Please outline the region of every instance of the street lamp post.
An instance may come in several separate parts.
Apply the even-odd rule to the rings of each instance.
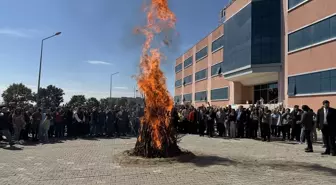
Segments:
[[[53,35],[48,37],[47,37],[43,39],[42,38],[41,45],[40,61],[39,68],[38,83],[37,91],[37,95],[36,100],[38,106],[40,102],[39,99],[39,95],[40,85],[41,75],[42,61],[43,51],[43,47],[44,41],[53,37],[57,36],[61,34],[61,32],[58,32]]]
[[[112,84],[113,76],[119,73],[120,72],[116,72],[112,74],[111,73],[110,80],[110,101],[112,101]]]

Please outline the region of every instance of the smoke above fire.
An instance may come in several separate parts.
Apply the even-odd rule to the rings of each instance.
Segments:
[[[146,15],[146,23],[144,26],[134,29],[134,34],[144,34],[145,40],[142,46],[142,52],[140,62],[140,73],[137,77],[137,83],[140,90],[145,96],[145,114],[141,121],[142,124],[149,124],[152,128],[151,136],[155,147],[160,148],[162,147],[162,133],[160,132],[161,128],[170,126],[170,117],[168,114],[171,110],[173,106],[173,102],[166,85],[166,78],[160,67],[161,67],[161,61],[165,58],[161,51],[162,48],[169,47],[172,42],[173,42],[167,33],[170,33],[167,31],[175,28],[176,20],[175,14],[168,8],[168,0],[151,0],[146,3],[143,9]],[[163,40],[159,41],[155,38],[162,36],[163,34]]]

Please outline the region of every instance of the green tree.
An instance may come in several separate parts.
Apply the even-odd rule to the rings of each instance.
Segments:
[[[116,106],[117,99],[115,98],[104,98],[100,99],[100,106],[103,108],[109,107],[112,108],[115,104]]]
[[[88,99],[87,98],[86,105],[91,108],[94,107],[99,107],[100,103],[95,97],[92,97]]]
[[[126,106],[128,102],[128,99],[125,97],[123,97],[117,100],[117,105],[120,106]]]
[[[21,83],[17,84],[15,83],[11,85],[2,93],[2,97],[5,103],[7,104],[11,103],[23,105],[21,104],[26,104],[30,101],[33,100],[32,91],[32,90]]]
[[[131,107],[135,106],[137,103],[135,98],[130,98],[132,99],[129,99],[128,105]]]
[[[84,95],[73,95],[68,103],[68,107],[69,106],[75,107],[84,106],[86,102],[86,99]]]
[[[50,85],[45,88],[40,88],[40,95],[39,97],[42,104],[43,105],[46,107],[50,108],[51,107],[58,107],[64,100],[63,98],[64,92],[62,89],[52,85]]]

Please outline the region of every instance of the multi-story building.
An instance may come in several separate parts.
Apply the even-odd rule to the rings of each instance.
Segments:
[[[280,102],[289,107],[306,104],[315,109],[321,106],[321,102],[325,99],[336,105],[336,0],[236,0],[231,2],[220,12],[220,19],[223,23],[217,28],[176,60],[175,74],[175,102],[189,102],[197,106],[208,102],[212,105],[220,105],[253,103],[262,98],[265,103],[276,103]]]

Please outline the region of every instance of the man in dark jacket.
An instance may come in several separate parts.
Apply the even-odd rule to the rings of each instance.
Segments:
[[[239,106],[238,110],[236,111],[237,113],[237,123],[238,137],[243,138],[244,136],[244,127],[246,123],[247,119],[246,112],[243,107],[244,106]]]
[[[300,106],[296,105],[295,104],[294,109],[291,113],[291,116],[293,120],[292,123],[292,129],[291,136],[291,140],[295,140],[294,139],[299,142],[300,140],[301,126],[302,125],[298,124],[298,122],[301,118],[300,109],[299,111],[299,107]]]
[[[90,136],[96,136],[97,132],[97,127],[99,120],[99,114],[96,108],[97,107],[94,107],[92,113],[91,112],[90,127]]]
[[[110,109],[109,109],[107,113],[106,129],[106,133],[108,137],[109,135],[111,138],[114,134],[114,126],[116,119],[116,117],[115,112]]]
[[[313,148],[311,138],[311,132],[313,128],[314,125],[313,114],[310,110],[309,112],[309,107],[307,105],[303,105],[302,108],[303,112],[301,116],[301,120],[298,121],[298,124],[301,124],[303,128],[305,137],[307,140],[307,149],[306,147],[305,152],[313,152]]]
[[[106,114],[104,110],[102,109],[101,108],[99,114],[98,118],[97,133],[98,136],[102,136],[103,134],[103,128],[105,127],[106,119]]]
[[[7,141],[8,141],[11,146],[15,143],[12,141],[12,137],[10,132],[10,128],[11,126],[9,117],[10,115],[7,108],[5,107],[4,106],[0,112],[0,131],[1,135],[5,136]]]
[[[32,139],[35,141],[39,140],[38,139],[40,124],[42,120],[42,111],[39,107],[37,110],[37,111],[32,114],[32,123],[31,127],[32,131]]]
[[[317,129],[322,130],[324,142],[325,142],[326,148],[325,152],[321,154],[324,155],[329,155],[336,156],[336,148],[335,144],[336,130],[336,111],[335,109],[330,107],[330,103],[328,100],[324,100],[326,101],[323,101],[323,108],[319,109],[316,116],[317,116]]]

